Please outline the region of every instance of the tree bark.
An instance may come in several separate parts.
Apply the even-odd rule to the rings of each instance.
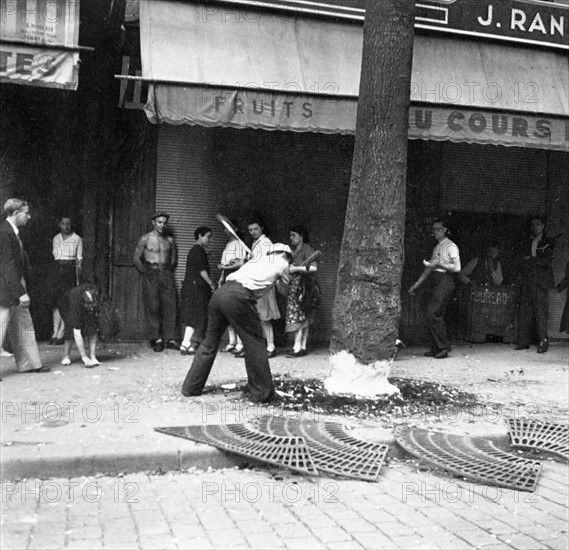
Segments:
[[[353,165],[337,281],[337,291],[334,305],[331,350],[334,353],[344,349],[354,355],[358,362],[366,365],[378,360],[388,359],[394,355],[401,308],[400,299],[401,276],[404,258],[403,253],[408,122],[414,29],[414,0],[367,0],[362,65]]]

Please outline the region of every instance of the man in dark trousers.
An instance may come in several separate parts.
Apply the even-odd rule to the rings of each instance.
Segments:
[[[0,224],[0,342],[4,342],[4,337],[8,334],[13,351],[18,371],[22,373],[27,372],[40,373],[49,372],[50,368],[42,366],[31,316],[29,311],[30,299],[26,287],[26,277],[28,265],[28,259],[19,236],[19,228],[24,227],[30,218],[28,203],[20,199],[12,198],[5,203],[3,213],[5,218]]]
[[[168,212],[156,212],[152,217],[153,230],[140,238],[135,251],[133,260],[136,267],[143,276],[142,288],[149,334],[149,338],[155,352],[162,352],[165,347],[172,349],[179,349],[179,345],[176,340],[176,293],[174,275],[174,271],[177,261],[177,253],[174,238],[166,233],[169,216]]]
[[[437,242],[430,260],[422,260],[425,268],[416,283],[410,287],[409,291],[412,295],[428,276],[431,284],[431,292],[426,314],[427,324],[431,339],[431,349],[425,353],[425,356],[440,359],[447,357],[451,347],[447,335],[444,317],[444,311],[451,299],[455,288],[453,274],[461,272],[461,265],[458,246],[447,237],[448,227],[442,220],[436,220],[432,226],[432,232]]]
[[[532,334],[535,326],[539,342],[536,353],[545,353],[548,349],[548,299],[549,289],[554,287],[554,278],[552,269],[553,249],[553,242],[546,237],[545,230],[545,220],[540,216],[535,216],[530,220],[531,234],[531,241],[526,247],[526,252],[523,258],[523,268],[520,292],[520,302],[518,332],[518,343],[515,347],[516,350],[529,349],[532,338]]]
[[[208,313],[209,317],[206,337],[199,347],[182,387],[182,394],[187,397],[201,395],[217,354],[221,338],[229,325],[233,327],[243,342],[250,400],[257,403],[271,401],[274,397],[274,387],[270,369],[265,339],[256,305],[258,298],[270,289],[280,279],[287,280],[289,275],[289,266],[292,259],[292,251],[287,245],[276,243],[260,256],[246,263],[239,269],[227,277],[226,282],[215,291],[209,303]]]

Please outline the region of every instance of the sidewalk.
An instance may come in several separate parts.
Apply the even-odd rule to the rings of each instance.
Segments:
[[[1,439],[2,479],[73,477],[103,473],[183,470],[194,467],[200,469],[230,467],[248,461],[213,448],[157,433],[153,427],[248,421],[263,413],[290,415],[290,411],[250,404],[237,392],[217,393],[189,399],[180,395],[180,387],[192,359],[171,350],[157,354],[141,343],[100,345],[98,357],[102,364],[94,369],[85,369],[78,360],[68,367],[59,366],[63,348],[43,345],[40,349],[45,365],[52,366],[52,372],[40,375],[18,374],[12,358],[1,357],[2,434]],[[424,348],[409,348],[401,351],[392,367],[391,377],[419,379],[453,385],[477,395],[482,402],[500,403],[504,408],[496,415],[483,410],[465,411],[448,416],[389,419],[381,418],[361,419],[342,417],[337,419],[352,428],[356,436],[389,444],[393,443],[392,426],[397,421],[407,421],[460,433],[485,435],[507,446],[504,417],[513,414],[567,423],[569,376],[567,342],[553,342],[548,353],[537,355],[534,349],[516,352],[511,345],[497,344],[459,345],[446,360],[423,358]],[[297,379],[325,378],[330,370],[327,348],[320,348],[303,358],[290,359],[280,355],[270,361],[273,375],[288,375]],[[208,384],[245,383],[244,361],[226,353],[219,353]],[[389,452],[394,456],[402,452],[392,445]]]

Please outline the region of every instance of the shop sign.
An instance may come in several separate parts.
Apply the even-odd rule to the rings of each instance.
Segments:
[[[40,49],[24,46],[0,43],[0,81],[20,84],[76,90],[78,83],[78,69],[79,53],[75,52],[52,49]]]
[[[327,98],[308,94],[292,94],[272,93],[253,89],[239,90],[154,84],[150,86],[145,110],[150,120],[155,123],[167,122],[173,124],[197,124],[207,126],[223,126],[272,130],[309,131],[324,133],[353,133],[355,129],[357,106],[357,99],[344,101],[331,96]]]
[[[464,142],[484,144],[490,143],[517,146],[543,147],[549,149],[569,150],[569,119],[563,119],[552,117],[521,114],[509,114],[487,110],[456,109],[441,107],[432,108],[412,106],[409,113],[409,138],[459,141]]]
[[[479,290],[481,289],[472,291],[472,301],[476,303],[496,305],[506,305],[511,297],[509,292],[504,291],[504,292],[493,290],[485,289]]]
[[[560,4],[540,2],[532,3],[526,1],[482,0],[458,0],[450,2],[426,2],[416,3],[416,27],[518,42],[522,42],[548,46],[556,48],[569,49],[569,7]]]
[[[357,99],[326,98],[321,96],[271,93],[257,90],[238,90],[154,84],[150,86],[145,112],[153,123],[188,124],[242,128],[353,134],[355,130],[357,114]],[[445,107],[426,107],[411,105],[409,112],[409,139],[427,139],[486,144],[485,143],[564,150],[569,150],[569,118],[550,117],[527,114],[510,114],[498,111]]]
[[[19,84],[55,87],[76,90],[78,83],[78,67],[79,59],[78,38],[79,16],[79,0],[3,0],[0,4],[0,81]]]
[[[526,0],[420,0],[415,3],[415,27],[423,29],[518,42],[523,42],[556,48],[569,49],[569,5],[555,2],[530,2]],[[204,16],[209,18],[220,17],[230,21],[239,14],[232,8],[224,8],[222,4],[235,4],[250,8],[266,7],[270,9],[297,12],[326,17],[363,21],[365,17],[365,0],[336,0],[335,2],[294,0],[221,0],[216,4],[204,4]]]
[[[148,88],[148,82],[141,80],[134,80],[122,79],[120,82],[119,103],[118,104],[120,108],[139,110],[143,110],[147,100]],[[123,55],[121,75],[128,76],[142,77],[142,70],[140,66],[140,55],[133,59],[131,56]]]

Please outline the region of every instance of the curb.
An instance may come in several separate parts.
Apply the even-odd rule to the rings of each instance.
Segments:
[[[105,453],[81,457],[65,455],[33,458],[10,458],[1,462],[0,469],[1,482],[25,479],[71,478],[101,475],[131,474],[145,472],[185,471],[194,468],[201,470],[256,466],[261,468],[267,464],[255,459],[219,450],[213,447],[187,441],[190,445],[187,450],[169,451],[152,451],[129,454]],[[389,446],[388,457],[402,460],[411,456],[395,442],[395,437],[391,436],[375,440],[372,442]],[[492,442],[500,449],[506,451],[510,451],[510,438],[503,434],[490,434],[484,437]]]
[[[215,448],[195,444],[191,450],[174,452],[153,451],[130,454],[103,453],[84,457],[56,456],[27,459],[15,458],[1,461],[1,482],[29,478],[47,479],[52,478],[70,478],[103,475],[130,474],[144,472],[157,472],[180,471],[195,468],[205,470],[209,468],[217,469],[244,466],[251,461],[245,457],[223,452]]]

